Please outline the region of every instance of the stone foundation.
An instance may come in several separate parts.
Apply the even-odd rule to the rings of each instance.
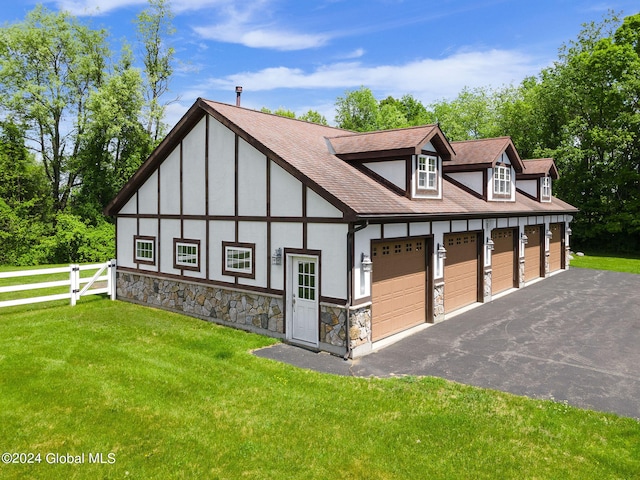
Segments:
[[[483,279],[483,302],[490,302],[492,299],[492,269],[484,270]]]
[[[445,320],[444,297],[444,282],[435,282],[433,295],[433,319],[434,323],[436,323]]]
[[[524,287],[525,283],[525,258],[520,258],[519,261],[519,268],[518,273],[519,271],[518,282],[518,288]]]
[[[371,342],[372,320],[371,305],[361,307],[349,310],[349,338],[350,342],[349,349],[352,350],[360,346]]]
[[[326,305],[320,304],[320,319],[321,323],[320,342],[339,347],[346,347],[346,322],[347,310],[343,307]]]
[[[284,335],[283,297],[230,290],[218,287],[123,272],[117,272],[117,298],[172,310],[234,327],[280,337]]]

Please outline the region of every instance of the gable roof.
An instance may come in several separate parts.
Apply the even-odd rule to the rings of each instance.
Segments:
[[[469,167],[476,168],[488,168],[492,167],[501,160],[502,154],[506,153],[516,172],[522,171],[523,167],[523,163],[518,154],[510,137],[493,138],[452,142],[452,145],[456,152],[455,158],[446,165],[445,171],[453,171],[468,170]]]
[[[178,123],[105,209],[107,215],[116,215],[119,211],[201,118],[209,114],[295,177],[299,179],[343,212],[346,220],[354,220],[380,217],[411,216],[449,217],[463,215],[484,216],[539,212],[556,212],[575,211],[575,208],[555,198],[543,205],[516,192],[516,202],[492,202],[490,205],[444,179],[442,199],[412,200],[390,189],[337,156],[331,147],[334,143],[345,152],[361,149],[367,139],[374,152],[398,145],[423,146],[425,138],[432,139],[438,137],[439,127],[433,125],[399,130],[361,134],[212,101],[198,99]]]
[[[543,158],[541,159],[528,159],[523,161],[525,167],[523,172],[517,174],[517,179],[533,178],[542,177],[548,175],[554,179],[559,179],[559,174],[553,158]]]
[[[431,142],[438,151],[437,153],[445,160],[450,160],[455,154],[450,144],[437,124],[398,129],[359,133],[345,133],[328,139],[336,156],[344,160],[369,159],[399,155],[407,155],[420,154],[424,145]]]

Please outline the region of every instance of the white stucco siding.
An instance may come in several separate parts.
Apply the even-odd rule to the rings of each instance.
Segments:
[[[301,182],[272,161],[270,167],[270,198],[271,202],[270,205],[271,215],[277,217],[302,217],[302,197],[303,187]]]
[[[482,223],[483,223],[481,219],[470,219],[468,222],[468,230],[471,231],[481,230],[483,227]]]
[[[239,277],[238,282],[241,285],[249,285],[263,288],[267,288],[267,264],[270,263],[270,256],[267,250],[267,222],[239,222],[238,227],[238,241],[242,243],[250,243],[255,245],[255,255],[253,260],[255,269],[255,279]]]
[[[347,299],[347,250],[346,245],[348,228],[346,224],[319,224],[309,223],[307,227],[307,248],[315,250],[321,250],[321,296],[330,297],[343,299]]]
[[[447,173],[447,175],[454,180],[469,188],[475,192],[481,195],[483,194],[483,176],[482,172],[454,172],[450,173]]]
[[[134,237],[137,233],[137,223],[136,219],[119,217],[117,220],[117,262],[119,267],[135,267],[133,247],[134,247]]]
[[[209,279],[219,281],[234,282],[235,277],[222,274],[223,261],[222,242],[233,242],[235,239],[235,222],[231,221],[211,221],[209,229],[209,240],[210,270]]]
[[[199,261],[200,271],[183,270],[186,277],[202,278],[202,279],[206,278],[206,252],[207,248],[206,227],[206,221],[202,220],[185,220],[183,224],[183,238],[191,240],[200,240]]]
[[[267,200],[266,189],[267,184],[266,177],[266,173],[267,157],[243,140],[239,140],[238,165],[238,213],[242,216],[266,216],[266,204]]]
[[[307,188],[307,217],[318,217],[341,218],[343,217],[342,212],[326,200],[309,188]]]
[[[170,214],[180,214],[180,152],[178,147],[172,151],[170,155],[163,161],[160,167],[160,213],[165,215]]]
[[[134,214],[138,213],[137,210],[137,193],[130,198],[124,206],[120,209],[118,213],[121,214]]]
[[[284,289],[284,267],[285,249],[288,248],[302,249],[303,245],[303,225],[300,223],[279,223],[275,222],[271,224],[271,246],[272,252],[269,252],[270,256],[278,248],[282,249],[283,260],[281,265],[272,265],[271,270],[271,288],[280,290]]]
[[[361,268],[362,253],[368,256],[372,261],[371,244],[372,240],[376,240],[381,238],[381,225],[369,225],[368,227],[355,233],[354,242],[354,268],[353,277],[354,289],[353,293],[354,301],[371,295],[371,273],[364,273]],[[374,263],[373,268],[376,268]]]
[[[160,243],[159,253],[160,257],[160,272],[171,274],[179,275],[181,271],[173,268],[174,256],[174,238],[180,238],[181,233],[180,228],[180,220],[175,220],[163,219],[161,222],[159,239]]]
[[[156,170],[143,184],[138,191],[139,198],[138,203],[140,214],[158,214],[158,174]]]
[[[418,222],[414,223],[410,223],[410,236],[416,236],[429,235],[431,232],[431,224],[428,222]]]
[[[538,189],[538,179],[532,180],[521,180],[517,181],[517,188],[531,196],[537,197]]]
[[[453,232],[464,232],[468,231],[468,227],[467,222],[466,220],[455,220],[451,221],[451,227],[450,231]]]
[[[406,223],[390,223],[384,225],[384,238],[390,239],[397,238],[403,238],[407,236],[408,229]]]
[[[208,178],[209,214],[214,215],[233,215],[235,210],[234,202],[235,194],[235,136],[233,132],[211,117],[209,117],[209,174]]]
[[[424,151],[431,152],[437,152],[436,148],[435,148],[431,142],[427,142],[422,146],[422,150]]]
[[[183,140],[182,145],[182,159],[183,204],[183,213],[189,215],[203,215],[206,213],[205,196],[206,179],[205,168],[206,119],[203,118],[186,136]]]
[[[398,160],[396,161],[388,161],[363,163],[363,165],[400,188],[406,190],[406,160]]]

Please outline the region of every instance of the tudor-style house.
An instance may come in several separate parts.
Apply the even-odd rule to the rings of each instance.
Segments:
[[[174,310],[222,324],[274,336],[299,345],[352,357],[362,355],[432,323],[567,268],[570,225],[575,208],[552,196],[552,182],[558,175],[552,159],[521,160],[510,138],[450,143],[437,125],[367,133],[356,133],[206,100],[199,98],[105,210],[117,219],[117,295],[120,299]]]

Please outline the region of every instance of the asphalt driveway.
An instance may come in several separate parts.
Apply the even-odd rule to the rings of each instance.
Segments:
[[[352,361],[283,344],[257,351],[256,355],[286,362],[306,368],[343,375],[372,376],[426,375],[440,377],[466,384],[499,390],[538,399],[555,399],[575,406],[640,418],[640,275],[581,269],[570,269],[426,329],[379,351]]]

